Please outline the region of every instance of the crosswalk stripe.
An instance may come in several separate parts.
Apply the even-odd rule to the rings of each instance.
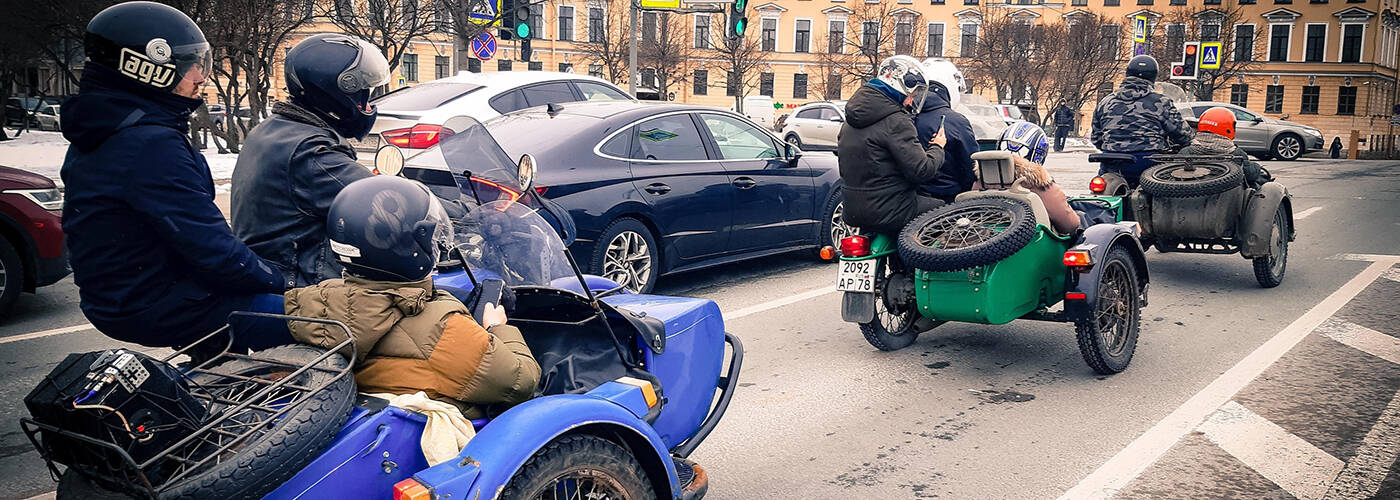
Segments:
[[[1231,401],[1223,406],[1197,428],[1211,441],[1246,465],[1294,496],[1303,499],[1322,499],[1327,492],[1329,483],[1343,470],[1345,464],[1340,460],[1255,413],[1235,401]]]
[[[1357,324],[1337,319],[1332,317],[1317,328],[1317,332],[1341,343],[1393,363],[1400,364],[1400,339]]]
[[[1374,497],[1378,492],[1390,468],[1400,456],[1400,391],[1397,392],[1359,446],[1355,456],[1346,466],[1333,483],[1325,498],[1331,500]]]

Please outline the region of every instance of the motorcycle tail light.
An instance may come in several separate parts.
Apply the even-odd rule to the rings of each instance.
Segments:
[[[1092,263],[1089,252],[1084,250],[1071,250],[1064,253],[1063,258],[1063,262],[1065,266],[1082,270],[1092,266]]]
[[[1067,292],[1065,296],[1066,300],[1087,300],[1087,295],[1082,292]]]
[[[819,257],[823,260],[832,260],[836,258],[836,251],[832,246],[828,245],[822,247],[819,252]]]
[[[437,125],[425,124],[418,124],[411,127],[391,130],[380,132],[383,139],[390,144],[403,148],[416,149],[425,149],[436,145],[442,138],[452,135],[453,131]]]
[[[1090,181],[1089,186],[1091,192],[1097,194],[1101,194],[1105,192],[1106,188],[1106,181],[1100,176],[1096,176]]]
[[[841,255],[847,257],[858,257],[870,255],[870,242],[868,237],[857,235],[841,239]]]
[[[432,492],[429,488],[413,478],[407,478],[395,484],[393,490],[393,500],[429,500],[432,496]]]

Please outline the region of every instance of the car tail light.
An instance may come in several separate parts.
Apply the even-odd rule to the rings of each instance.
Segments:
[[[409,128],[405,128],[383,131],[380,135],[388,143],[402,148],[419,149],[424,149],[434,146],[443,138],[453,134],[452,130],[444,128],[439,125],[423,124],[418,124]]]
[[[857,235],[841,239],[841,252],[844,257],[858,257],[865,256],[870,254],[870,242],[868,237]]]
[[[1092,263],[1089,252],[1085,250],[1069,250],[1063,254],[1063,262],[1065,266],[1082,270],[1092,267]]]
[[[1106,181],[1100,176],[1096,176],[1090,181],[1089,186],[1091,192],[1097,194],[1101,194],[1105,192],[1106,188]]]
[[[534,190],[538,195],[543,195],[547,192],[548,188],[547,186],[536,186],[535,185]]]
[[[395,484],[393,490],[393,500],[429,500],[432,496],[432,492],[429,488],[413,478],[407,478]]]

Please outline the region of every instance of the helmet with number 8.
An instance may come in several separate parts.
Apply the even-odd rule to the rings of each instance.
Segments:
[[[1046,134],[1040,127],[1025,121],[1016,121],[1009,125],[1002,133],[997,143],[997,149],[1010,151],[1036,164],[1043,164],[1048,154],[1050,146]]]
[[[410,282],[425,279],[436,266],[443,247],[451,242],[453,234],[452,224],[440,202],[423,184],[405,178],[389,176],[373,176],[350,183],[334,199],[328,212],[327,223],[330,246],[348,274],[369,280]]]

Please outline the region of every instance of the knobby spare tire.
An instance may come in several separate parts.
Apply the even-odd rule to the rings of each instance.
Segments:
[[[1037,228],[1033,210],[1027,203],[1013,198],[985,197],[959,201],[925,213],[917,217],[902,230],[898,239],[899,254],[907,265],[928,271],[955,271],[995,263],[1012,255],[1030,243]]]
[[[1214,195],[1243,185],[1244,173],[1241,165],[1228,161],[1190,163],[1168,163],[1155,166],[1145,170],[1140,179],[1140,188],[1149,195],[1168,198],[1187,198]],[[1194,170],[1187,170],[1188,165],[1194,166]]]

